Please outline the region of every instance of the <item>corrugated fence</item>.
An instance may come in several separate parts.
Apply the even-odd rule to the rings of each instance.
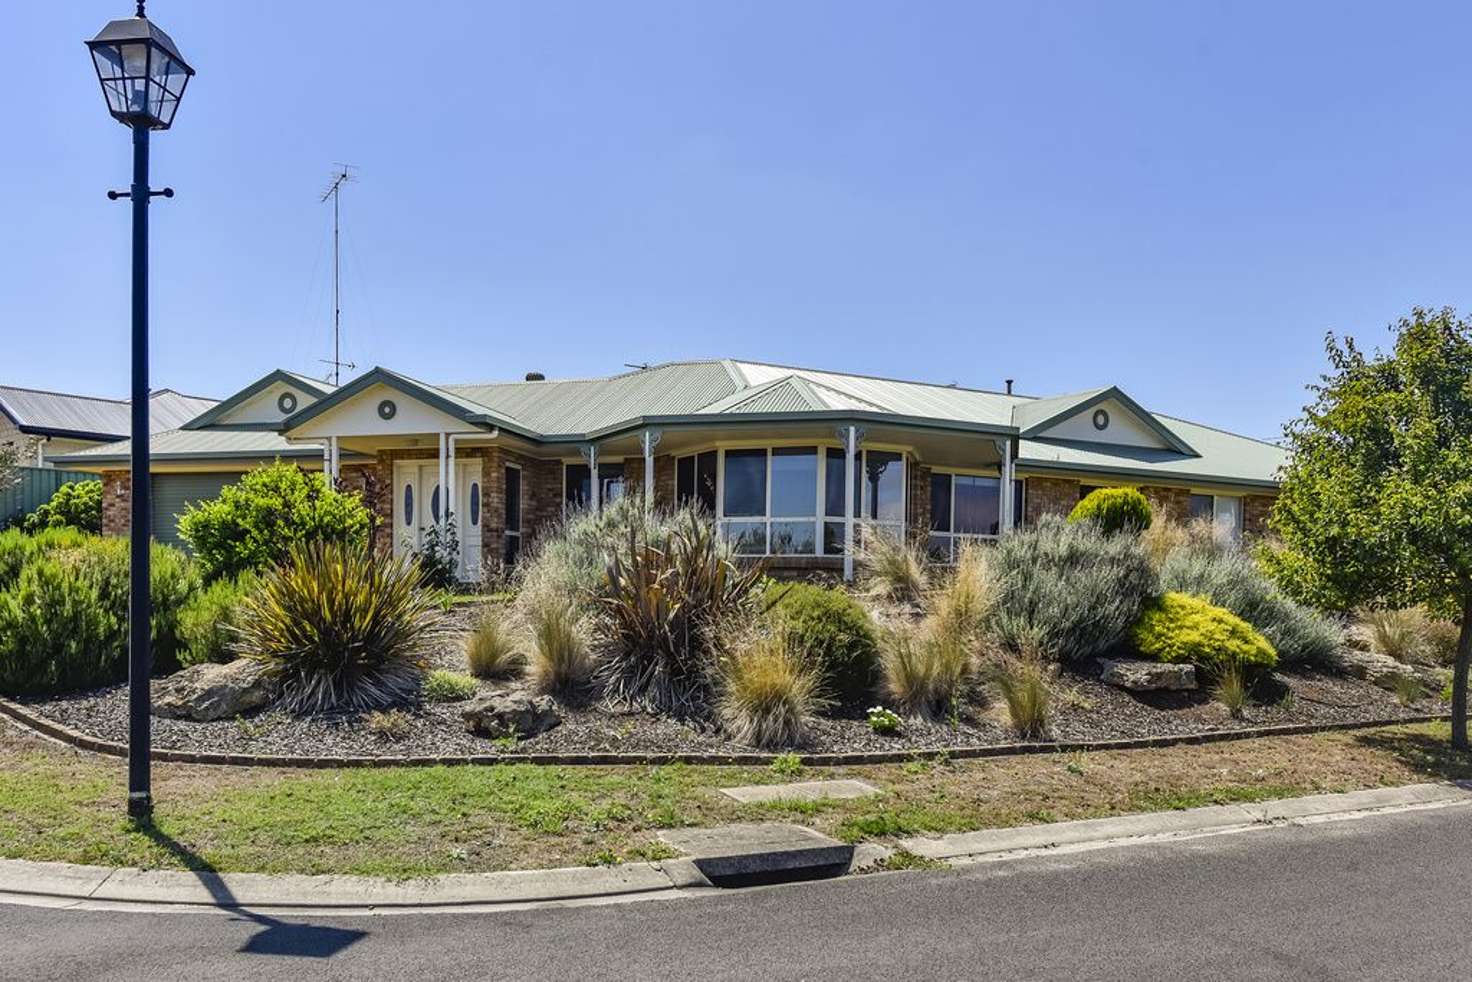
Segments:
[[[11,521],[34,510],[49,499],[62,484],[74,481],[94,481],[100,479],[94,473],[35,467],[19,467],[18,471],[20,478],[19,482],[0,491],[0,528],[7,526]]]

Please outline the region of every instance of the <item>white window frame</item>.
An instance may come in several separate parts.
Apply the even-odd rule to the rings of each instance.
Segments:
[[[1246,496],[1193,490],[1188,492],[1189,497],[1208,497],[1212,499],[1212,521],[1215,528],[1225,529],[1234,542],[1241,541],[1244,533]],[[1236,504],[1235,522],[1230,525],[1223,522],[1219,504],[1224,500],[1235,500]]]
[[[827,523],[844,524],[844,516],[826,516],[827,453],[831,449],[844,449],[833,442],[793,442],[717,445],[716,527],[723,540],[729,541],[729,530],[732,525],[763,525],[763,552],[741,552],[739,556],[777,558],[840,558],[843,550],[828,552],[824,550],[824,530]],[[865,528],[883,529],[904,538],[909,510],[909,454],[904,448],[884,446],[859,448],[860,507],[854,518],[856,532]],[[817,475],[814,514],[799,516],[772,516],[771,509],[773,450],[793,448],[814,449],[816,453]],[[764,514],[749,516],[725,516],[726,454],[728,450],[766,450],[766,468]],[[900,521],[872,521],[864,518],[870,502],[869,483],[866,478],[867,453],[871,451],[893,453],[899,455],[901,496]],[[814,551],[806,553],[785,552],[775,553],[770,552],[773,524],[812,522],[815,534]],[[698,451],[676,457],[678,475],[678,459],[703,452]]]
[[[1000,470],[996,474],[987,471],[950,468],[931,468],[932,479],[936,474],[951,476],[950,503],[949,510],[951,527],[955,524],[955,477],[980,477],[998,480],[999,533],[995,534],[983,533],[961,533],[927,529],[926,551],[932,560],[942,565],[953,565],[961,547],[968,542],[996,542],[1008,526],[1007,519],[1002,513],[1006,503]],[[1019,513],[1025,516],[1026,479],[1013,476],[1014,492],[1017,498],[1014,508],[1014,516]],[[930,551],[930,539],[944,538],[948,541],[947,556],[943,560]],[[1019,521],[1009,527],[1019,527],[1023,524]]]
[[[505,562],[507,539],[513,537],[517,538],[518,552],[518,560],[521,554],[522,536],[526,506],[526,475],[521,464],[503,460],[502,485],[502,513],[501,517],[503,528],[501,559],[503,566]],[[505,510],[507,499],[506,472],[510,470],[516,470],[518,474],[518,489],[517,528],[513,530],[505,523]],[[482,487],[481,516],[483,524],[485,519],[485,498],[484,487]]]

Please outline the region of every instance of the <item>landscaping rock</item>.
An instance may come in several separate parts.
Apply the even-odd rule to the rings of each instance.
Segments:
[[[155,686],[152,697],[152,712],[155,716],[207,722],[234,717],[269,704],[276,696],[276,683],[265,674],[263,664],[247,659],[238,659],[227,664],[205,663],[182,670],[158,682]]]
[[[1408,677],[1414,679],[1429,692],[1438,692],[1450,678],[1450,673],[1445,669],[1407,664],[1383,654],[1346,647],[1340,647],[1326,660],[1331,669],[1347,676],[1368,681],[1377,686],[1392,691],[1396,689],[1398,680]]]
[[[1176,664],[1136,660],[1103,660],[1101,682],[1132,691],[1189,690],[1197,688],[1196,668],[1189,664]]]
[[[493,738],[513,736],[522,739],[532,737],[556,726],[561,722],[561,716],[552,699],[547,696],[533,696],[518,689],[477,695],[462,711],[462,718],[469,732]]]

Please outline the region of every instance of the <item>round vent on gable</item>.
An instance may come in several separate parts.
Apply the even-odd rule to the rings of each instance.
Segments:
[[[397,407],[394,401],[390,399],[384,399],[377,405],[377,411],[380,418],[386,421],[394,418],[397,412]]]
[[[278,409],[284,414],[290,414],[296,410],[298,403],[296,395],[289,391],[283,393],[278,397],[277,404]]]
[[[1096,410],[1093,415],[1092,420],[1093,425],[1096,430],[1102,431],[1108,428],[1110,421],[1110,417],[1108,411],[1102,408]]]

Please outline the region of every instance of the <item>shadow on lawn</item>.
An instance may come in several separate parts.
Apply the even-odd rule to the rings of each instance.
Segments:
[[[133,829],[167,851],[196,876],[217,905],[234,910],[241,918],[261,925],[263,929],[251,936],[238,951],[245,954],[280,955],[324,959],[332,957],[367,935],[365,931],[287,922],[252,911],[242,906],[233,895],[224,879],[208,861],[161,830],[152,818],[132,821]]]
[[[1420,772],[1446,780],[1472,780],[1472,753],[1457,751],[1450,745],[1449,727],[1445,735],[1403,730],[1380,730],[1355,734],[1353,739],[1361,745],[1387,753]]]

